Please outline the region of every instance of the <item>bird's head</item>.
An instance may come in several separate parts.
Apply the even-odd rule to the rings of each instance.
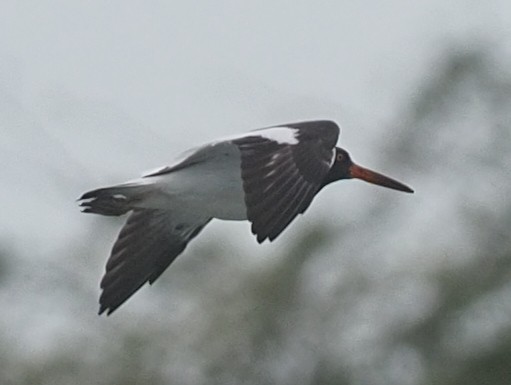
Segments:
[[[413,193],[414,191],[407,186],[393,179],[355,164],[352,160],[348,152],[342,148],[336,147],[335,152],[335,158],[325,184],[327,184],[337,180],[346,179],[360,179],[370,183],[404,192]]]

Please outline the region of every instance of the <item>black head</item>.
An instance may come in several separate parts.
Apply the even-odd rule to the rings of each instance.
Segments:
[[[350,179],[354,178],[363,180],[370,183],[397,190],[410,193],[413,193],[413,190],[407,186],[395,180],[383,175],[357,165],[352,161],[348,152],[336,146],[335,151],[335,158],[330,170],[325,179],[323,186],[335,181],[343,179]]]

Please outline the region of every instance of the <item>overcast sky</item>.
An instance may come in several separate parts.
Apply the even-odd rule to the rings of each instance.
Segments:
[[[350,151],[357,162],[388,174],[414,187],[417,193],[411,198],[350,181],[324,190],[304,217],[292,225],[277,243],[256,248],[269,259],[314,219],[352,218],[355,227],[359,212],[384,203],[396,208],[396,214],[389,223],[399,230],[411,230],[418,223],[427,223],[421,236],[389,239],[388,254],[393,248],[416,249],[419,241],[436,242],[443,247],[452,244],[460,229],[452,226],[451,204],[459,199],[447,171],[434,181],[407,164],[378,166],[388,156],[382,152],[400,135],[392,125],[409,99],[415,95],[419,79],[435,76],[436,64],[449,47],[469,51],[487,43],[499,58],[511,59],[511,1],[458,0],[384,1],[264,1],[254,2],[226,1],[203,2],[175,1],[1,1],[0,5],[0,159],[2,166],[0,236],[3,244],[14,245],[34,268],[51,266],[51,259],[90,230],[101,219],[81,214],[74,200],[86,190],[135,178],[145,170],[165,165],[189,147],[227,135],[269,125],[318,118],[335,120],[342,125],[341,145]],[[237,242],[256,249],[248,224],[214,222],[203,232],[205,240],[221,233],[226,243]],[[492,196],[483,188],[501,183],[492,179],[490,184],[480,185],[465,195],[487,207]],[[106,259],[114,233],[92,240],[101,260]],[[91,302],[96,301],[97,283],[103,265],[97,265],[97,276],[90,282]],[[12,311],[15,322],[36,322],[23,312]],[[485,131],[470,130],[474,142],[484,138]],[[60,326],[48,313],[45,323],[56,329]],[[11,294],[0,293],[0,301],[12,301]],[[361,240],[352,239],[345,247],[347,251]],[[422,255],[410,255],[409,259],[416,263]],[[413,217],[408,221],[398,222],[405,214]]]
[[[0,6],[0,115],[2,119],[0,145],[5,181],[0,188],[4,212],[0,220],[0,228],[5,237],[30,238],[46,247],[52,247],[78,231],[85,220],[76,213],[73,200],[84,190],[138,176],[142,171],[165,164],[190,146],[224,135],[273,124],[316,118],[334,119],[343,125],[342,143],[361,161],[376,163],[380,141],[392,140],[392,129],[385,124],[396,113],[395,108],[414,93],[415,81],[434,66],[439,46],[462,40],[469,45],[490,39],[504,54],[510,52],[511,7],[507,1],[420,1],[352,2],[324,1],[239,2],[232,1],[192,2],[91,1],[87,2],[47,1],[5,1]]]

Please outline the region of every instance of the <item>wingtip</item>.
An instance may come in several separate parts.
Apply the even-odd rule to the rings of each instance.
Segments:
[[[116,309],[112,309],[107,307],[101,304],[98,313],[99,317],[100,316],[104,313],[106,312],[106,316],[108,316]]]
[[[92,194],[96,191],[94,190],[95,191],[91,191],[83,193],[80,197],[75,200],[80,201],[92,198],[94,197],[94,194]]]
[[[261,244],[265,241],[266,237],[261,234],[256,232],[252,225],[252,234],[256,236],[256,241],[260,244]]]

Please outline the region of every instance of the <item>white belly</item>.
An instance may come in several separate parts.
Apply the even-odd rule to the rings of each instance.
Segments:
[[[244,195],[241,179],[241,172],[239,151],[230,147],[229,152],[223,151],[213,155],[208,161],[193,164],[169,173],[144,179],[155,187],[155,194],[144,204],[146,207],[161,208],[186,212],[199,216],[210,217],[227,220],[243,220],[247,219]]]

